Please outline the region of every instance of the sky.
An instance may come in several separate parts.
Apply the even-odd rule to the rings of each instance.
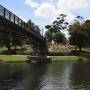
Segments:
[[[8,9],[12,12],[14,13],[18,16],[25,21],[28,21],[30,18],[37,26],[38,24],[40,28],[44,28],[46,25],[51,24],[52,24],[53,20],[55,20],[59,13],[60,14],[66,14],[68,15],[67,18],[68,21],[71,21],[75,18],[73,17],[80,16],[81,16],[86,19],[90,19],[90,0],[0,0],[0,4],[7,8]]]

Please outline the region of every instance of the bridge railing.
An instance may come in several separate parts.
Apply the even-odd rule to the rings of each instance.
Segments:
[[[4,17],[3,18],[7,19],[12,22],[27,30],[35,33],[41,36],[39,32],[38,34],[38,31],[34,30],[32,30],[30,25],[26,23],[21,19],[11,12],[1,5],[0,6],[0,16]]]

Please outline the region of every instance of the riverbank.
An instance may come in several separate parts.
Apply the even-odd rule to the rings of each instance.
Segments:
[[[80,56],[47,56],[53,59],[52,60],[53,62],[58,61],[74,61],[85,60],[89,60],[87,58]]]
[[[29,55],[0,55],[0,61],[4,61],[7,62],[7,61],[14,62],[18,62],[16,61],[21,62],[25,62],[27,60],[27,56]]]
[[[28,55],[0,55],[0,61],[11,62],[26,62],[27,60],[27,56],[30,56]],[[89,60],[87,58],[79,56],[47,56],[47,58],[52,58],[50,59],[54,62],[59,61],[72,61],[85,60]]]
[[[70,61],[85,60],[90,60],[90,48],[83,48],[83,50],[81,53],[79,50],[75,50],[66,48],[63,49],[65,50],[60,49],[59,48],[57,52],[56,48],[54,52],[51,51],[50,50],[48,56],[46,57],[51,59],[50,60],[54,61],[52,62],[56,61],[54,62],[61,61]],[[5,48],[0,48],[0,55],[1,53],[0,57],[0,61],[4,61],[7,62],[5,61],[14,62],[24,62],[28,60],[27,56],[33,56],[31,48],[29,47],[25,49],[23,49],[19,47],[18,47],[16,51],[12,48],[11,52],[12,52],[9,56],[9,52],[8,54],[7,51],[8,53],[7,48],[3,47]],[[35,55],[35,57],[38,61],[38,57],[37,59]]]

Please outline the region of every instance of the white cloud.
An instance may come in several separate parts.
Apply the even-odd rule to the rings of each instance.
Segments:
[[[70,20],[74,17],[73,13],[79,12],[83,10],[85,11],[86,9],[90,8],[89,6],[90,2],[89,0],[67,0],[69,1],[65,0],[57,0],[57,3],[55,0],[56,4],[53,5],[54,0],[48,0],[48,2],[42,2],[41,4],[37,2],[34,0],[25,0],[25,3],[31,7],[33,8],[37,8],[34,10],[34,14],[38,17],[45,18],[51,18],[52,20],[52,16],[54,19],[57,15],[58,14],[62,13],[70,15],[68,18]]]
[[[61,13],[68,15],[66,19],[66,20],[70,22],[75,18],[75,13],[77,15],[81,13],[82,16],[87,15],[87,17],[90,17],[86,14],[88,13],[90,16],[90,13],[85,11],[88,11],[90,9],[90,5],[89,7],[90,1],[88,0],[56,0],[58,1],[52,0],[47,0],[47,2],[45,2],[39,3],[34,0],[25,0],[25,3],[30,6],[30,7],[35,8],[33,12],[34,13],[36,17],[40,17],[41,19],[45,18],[43,19],[48,19],[50,23],[51,20],[51,22],[56,19],[56,18],[58,14],[63,14]],[[87,13],[84,13],[85,12]]]
[[[77,15],[79,14],[83,16],[87,15],[88,16],[86,17],[90,17],[90,13],[89,12],[90,8],[89,4],[90,6],[90,0],[47,0],[47,2],[45,2],[39,3],[34,0],[25,0],[25,3],[30,6],[30,7],[35,8],[33,12],[34,13],[36,17],[40,17],[40,19],[44,19],[42,18],[47,19],[48,19],[49,23],[51,20],[51,22],[56,19],[56,18],[58,14],[63,14],[61,13],[68,15],[66,19],[67,21],[71,22],[76,16]],[[68,37],[68,32],[64,32],[67,37]],[[89,19],[90,19],[90,18],[87,18]],[[44,31],[46,31],[45,29]]]
[[[43,2],[43,3],[39,5],[41,6],[37,8],[34,13],[35,13],[36,16],[44,18],[51,18],[52,20],[52,16],[54,20],[55,19],[57,15],[58,14],[63,13],[69,15],[67,18],[68,20],[72,20],[74,17],[73,12],[78,11],[81,9],[86,8],[88,8],[89,7],[88,0],[67,0],[69,1],[65,0],[58,0],[57,5],[53,5],[52,3],[48,2]],[[51,1],[53,0],[49,0]]]
[[[86,18],[84,19],[86,20],[90,20],[90,16]]]
[[[75,16],[74,17],[73,13],[79,12],[81,12],[79,11],[84,9],[85,10],[89,8],[90,8],[89,6],[90,2],[87,0],[67,0],[69,1],[65,0],[57,0],[56,4],[53,5],[53,1],[55,0],[48,0],[48,2],[42,2],[41,4],[36,2],[35,0],[25,0],[25,3],[31,7],[34,8],[36,8],[34,11],[35,16],[43,18],[50,18],[52,20],[53,18],[53,20],[58,16],[56,15],[61,13],[69,15],[67,18],[68,20],[72,20]]]
[[[49,3],[50,2],[44,2],[46,3],[42,3],[38,9],[34,12],[36,16],[42,17],[45,18],[50,18],[54,16],[56,12],[55,6],[54,5]]]
[[[89,6],[88,0],[67,0],[69,1],[65,0],[59,0],[58,5],[57,3],[57,7],[62,9],[66,11],[74,11],[79,10],[84,8],[88,8]]]
[[[89,7],[89,5],[87,1],[88,0],[67,0],[69,1],[65,0],[59,0],[59,1],[57,5],[58,7],[62,7],[66,9],[67,10],[73,10],[78,9],[85,8]]]
[[[32,0],[25,0],[25,3],[29,6],[33,8],[38,8],[39,7],[39,3],[36,2]]]

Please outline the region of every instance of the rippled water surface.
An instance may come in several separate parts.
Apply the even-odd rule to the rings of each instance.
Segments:
[[[38,64],[22,63],[13,63],[1,62],[0,65],[0,90],[90,90],[90,62],[55,62],[47,64]]]

